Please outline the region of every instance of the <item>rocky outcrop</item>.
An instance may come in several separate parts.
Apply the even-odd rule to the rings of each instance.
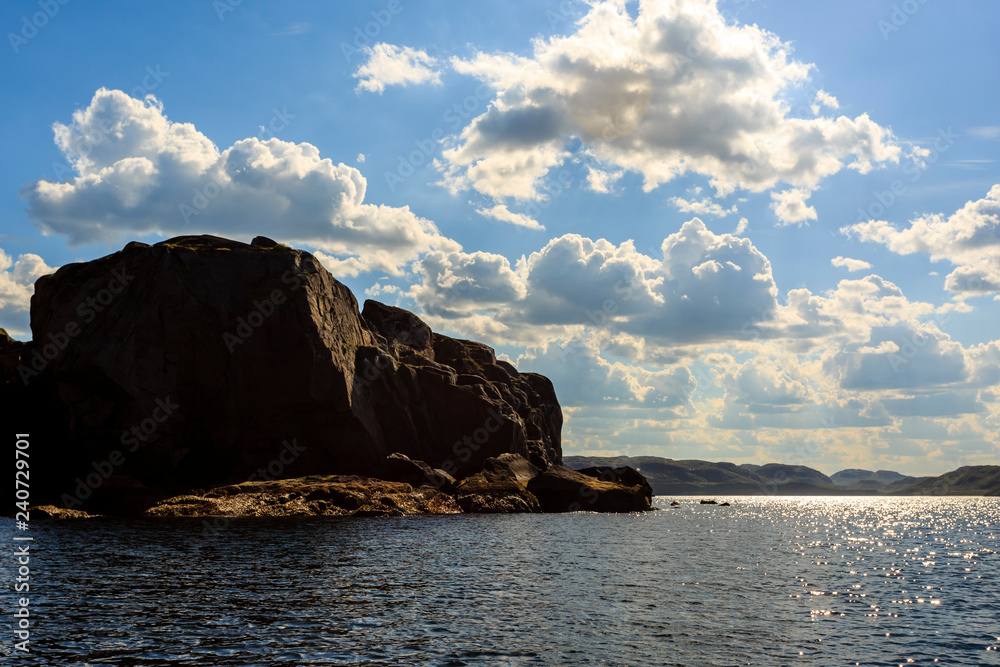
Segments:
[[[42,477],[50,484],[36,491],[64,504],[75,498],[89,509],[116,510],[141,487],[145,502],[187,489],[243,481],[331,474],[394,475],[388,456],[395,452],[460,479],[479,472],[488,459],[515,452],[541,469],[561,462],[561,411],[551,383],[540,375],[518,372],[484,344],[437,335],[414,314],[369,300],[361,313],[352,294],[310,254],[259,237],[249,244],[208,236],[189,236],[150,245],[133,241],[121,251],[91,262],[67,265],[36,283],[31,312],[32,344],[0,341],[0,357],[7,380],[2,398],[33,424],[46,423],[47,434],[33,445],[52,464]],[[106,483],[111,478],[130,480],[128,485]]]
[[[645,511],[651,509],[650,500],[645,487],[638,484],[629,486],[613,481],[604,481],[561,466],[552,466],[529,481],[526,488],[538,499],[542,511],[551,512],[592,511],[597,512],[622,512]]]
[[[440,469],[433,469],[425,462],[412,460],[404,455],[397,453],[393,453],[385,460],[384,471],[381,477],[387,481],[394,481],[406,483],[416,486],[429,485],[447,492],[453,491],[457,481],[446,472]]]
[[[461,481],[455,488],[456,500],[463,511],[471,513],[531,513],[542,511],[538,499],[525,487],[541,471],[526,459],[516,454],[504,454],[499,457],[486,460],[482,471]]]
[[[303,478],[269,481],[255,481],[219,487],[201,494],[187,494],[161,501],[144,512],[147,517],[193,517],[216,516],[239,517],[282,516],[395,516],[419,514],[449,514],[462,512],[451,496],[431,487],[415,488],[405,483],[376,480],[354,476],[308,476]]]
[[[64,508],[51,505],[43,505],[30,508],[29,513],[30,519],[34,521],[58,521],[97,518],[96,516],[84,511]]]
[[[640,486],[647,502],[651,504],[653,495],[652,489],[646,478],[634,468],[627,466],[594,466],[578,470],[582,474],[608,482],[616,482],[628,486]]]
[[[145,512],[146,517],[261,516],[392,516],[414,514],[436,514],[475,513],[479,514],[584,511],[615,512],[651,510],[644,488],[645,480],[633,470],[624,468],[619,471],[622,478],[637,481],[631,485],[580,474],[556,465],[543,472],[522,456],[508,453],[486,461],[483,470],[460,481],[443,485],[427,464],[394,454],[390,458],[394,470],[413,482],[380,480],[356,476],[318,476],[272,481],[250,481],[182,495],[161,501]],[[531,487],[540,491],[544,503],[532,492]]]

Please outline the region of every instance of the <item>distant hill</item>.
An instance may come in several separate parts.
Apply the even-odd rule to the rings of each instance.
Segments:
[[[839,487],[861,494],[880,494],[889,493],[891,485],[896,485],[896,489],[902,488],[908,483],[917,481],[917,478],[904,475],[894,471],[880,470],[875,472],[861,469],[845,469],[834,474],[829,478]]]
[[[1000,495],[1000,466],[966,466],[937,477],[917,478],[911,481],[898,482],[888,487],[887,493],[891,495],[945,495],[949,496],[968,495],[986,495],[993,496]]]
[[[564,466],[579,469],[595,465],[614,466],[628,465],[637,469],[647,478],[655,495],[694,495],[711,494],[756,495],[847,495],[830,478],[818,471],[807,467],[772,463],[761,466],[697,460],[676,460],[657,457],[596,457],[564,456]]]
[[[982,466],[964,467],[937,477],[911,477],[892,471],[843,470],[829,477],[817,470],[804,466],[777,464],[756,465],[696,460],[676,460],[652,456],[630,457],[601,457],[564,456],[564,465],[575,470],[591,466],[632,466],[645,475],[656,495],[898,495],[975,495],[1000,496],[1000,466]]]

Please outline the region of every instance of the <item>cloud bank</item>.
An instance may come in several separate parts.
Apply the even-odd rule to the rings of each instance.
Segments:
[[[213,233],[241,237],[279,232],[286,242],[304,244],[349,261],[356,271],[379,270],[398,275],[404,266],[432,249],[459,250],[459,244],[441,235],[433,223],[414,214],[408,207],[389,207],[365,202],[366,180],[358,169],[321,157],[315,145],[277,140],[242,139],[221,151],[191,124],[170,121],[156,98],[135,99],[118,90],[99,89],[88,106],[74,112],[70,124],[54,124],[55,141],[76,174],[65,182],[35,181],[21,192],[28,202],[28,214],[44,234],[63,234],[71,244],[119,241],[137,236]]]
[[[497,93],[488,110],[471,121],[442,154],[443,183],[454,191],[471,189],[495,200],[540,198],[539,184],[549,171],[575,156],[588,159],[590,188],[607,192],[610,180],[602,174],[638,173],[647,192],[690,172],[706,176],[720,197],[739,189],[758,192],[789,185],[776,199],[775,209],[782,224],[816,220],[816,212],[804,201],[823,179],[846,168],[862,172],[900,160],[905,152],[889,130],[866,116],[822,116],[821,111],[840,107],[836,99],[822,90],[802,106],[808,117],[795,116],[788,101],[808,80],[812,66],[792,59],[790,47],[773,34],[754,25],[730,25],[713,0],[642,0],[633,19],[621,2],[595,1],[572,34],[535,40],[531,56],[479,52],[470,57],[450,59],[454,71],[488,82]]]

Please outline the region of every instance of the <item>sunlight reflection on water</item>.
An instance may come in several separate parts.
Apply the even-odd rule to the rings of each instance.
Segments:
[[[235,521],[202,549],[191,548],[202,528],[199,521],[94,521],[36,526],[33,657],[41,664],[91,665],[580,664],[718,665],[723,664],[919,664],[998,665],[998,554],[999,498],[771,498],[731,497],[731,508],[698,504],[698,498],[680,498],[681,507],[642,515],[527,515]],[[671,498],[656,498],[656,505],[667,509]]]

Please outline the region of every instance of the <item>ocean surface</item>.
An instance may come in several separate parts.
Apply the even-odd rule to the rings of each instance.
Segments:
[[[698,504],[698,498],[680,498],[682,507],[639,515],[597,514],[228,520],[206,528],[201,520],[103,520],[31,526],[30,654],[13,654],[13,576],[13,520],[2,520],[5,615],[2,662],[13,665],[769,665],[1000,665],[1000,498],[733,498],[731,508]],[[666,508],[671,498],[656,498],[656,505]]]

